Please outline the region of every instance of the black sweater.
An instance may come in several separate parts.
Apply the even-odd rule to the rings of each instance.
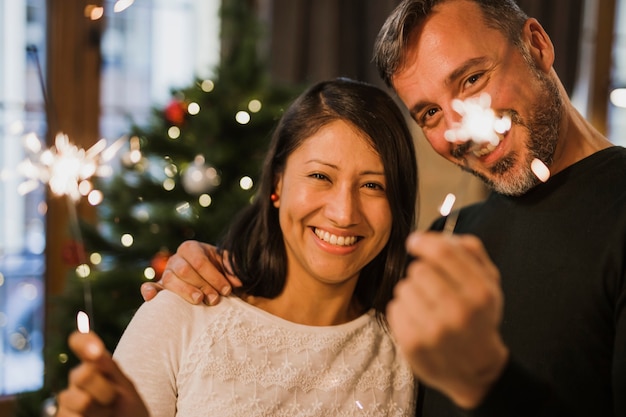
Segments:
[[[438,393],[428,389],[421,392],[419,417],[439,417],[460,415],[509,417],[520,416],[626,416],[626,148],[612,147],[596,153],[559,173],[519,198],[493,194],[485,201],[462,210],[454,233],[469,233],[480,237],[501,273],[505,307],[501,330],[504,341],[511,351],[511,359],[502,376],[479,408],[464,414]],[[433,224],[433,229],[442,229],[441,219]]]

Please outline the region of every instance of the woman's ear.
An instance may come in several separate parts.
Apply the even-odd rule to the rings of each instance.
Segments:
[[[549,36],[540,23],[535,18],[529,18],[524,25],[523,30],[523,39],[527,46],[531,56],[535,62],[538,68],[546,72],[550,72],[554,63],[555,55],[554,47]]]
[[[279,208],[280,204],[280,198],[282,190],[282,175],[277,175],[276,178],[275,183],[274,190],[271,195],[270,198],[275,208]]]

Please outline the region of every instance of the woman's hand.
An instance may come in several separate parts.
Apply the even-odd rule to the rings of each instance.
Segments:
[[[68,387],[57,396],[58,406],[57,417],[72,417],[81,416],[104,417],[112,416],[117,417],[149,417],[149,413],[146,407],[131,381],[124,375],[115,362],[99,337],[93,333],[86,334],[75,332],[69,338],[69,346],[82,362],[71,371],[69,376]]]
[[[215,247],[206,243],[190,240],[182,243],[178,248],[176,253],[169,258],[161,279],[159,283],[144,283],[140,289],[144,300],[149,301],[161,290],[165,288],[177,294],[192,304],[203,302],[208,305],[216,305],[221,297],[230,294],[232,288],[241,286],[239,279],[227,272],[222,266],[222,260]]]

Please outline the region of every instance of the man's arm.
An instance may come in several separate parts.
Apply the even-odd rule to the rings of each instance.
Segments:
[[[147,282],[142,285],[141,292],[145,301],[150,301],[161,289],[168,289],[193,304],[203,302],[208,305],[216,305],[221,297],[230,294],[232,288],[241,286],[239,279],[227,272],[223,267],[221,258],[214,246],[193,240],[189,240],[182,243],[178,248],[176,253],[169,258],[161,279],[158,283]]]

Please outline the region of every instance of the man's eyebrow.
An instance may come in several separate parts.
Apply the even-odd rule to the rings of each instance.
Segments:
[[[473,58],[466,61],[460,66],[451,72],[447,77],[445,81],[447,85],[451,84],[470,70],[472,67],[483,64],[487,61],[487,57],[476,57],[478,58]]]
[[[447,76],[445,80],[445,84],[448,85],[452,84],[458,79],[468,72],[472,67],[486,63],[487,59],[486,57],[476,57],[468,60],[454,70]],[[433,103],[422,101],[412,106],[409,110],[411,115],[415,118],[415,116],[421,112],[425,108]]]

